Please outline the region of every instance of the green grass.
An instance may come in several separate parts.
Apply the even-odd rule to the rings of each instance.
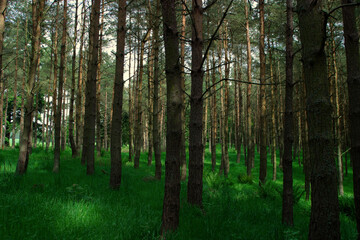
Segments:
[[[122,184],[119,191],[112,191],[109,187],[109,176],[101,171],[110,172],[110,154],[105,152],[101,158],[97,158],[95,175],[86,177],[86,167],[80,164],[80,158],[72,159],[70,149],[61,154],[60,174],[52,174],[53,154],[36,148],[31,156],[27,174],[21,177],[14,176],[18,154],[18,149],[0,151],[0,239],[147,239],[159,239],[161,221],[164,180],[164,171],[162,181],[154,181],[148,177],[154,174],[154,166],[147,166],[147,154],[142,154],[140,169],[135,169],[128,161],[127,153],[123,154]],[[258,154],[257,156],[252,180],[240,181],[246,173],[243,158],[240,164],[236,163],[236,153],[230,149],[230,176],[226,179],[211,171],[210,153],[206,152],[204,175],[204,210],[186,204],[186,182],[181,184],[181,202],[179,230],[169,235],[166,239],[242,239],[246,240],[265,239],[307,239],[310,213],[310,202],[305,201],[303,194],[294,208],[295,227],[289,229],[281,224],[281,188],[282,172],[278,171],[276,182],[272,182],[272,165],[268,162],[268,172],[267,183],[263,189],[258,187]],[[340,199],[341,212],[341,228],[342,238],[347,240],[356,239],[356,231],[353,212],[352,173],[351,170],[344,180],[345,196]],[[297,187],[299,197],[304,187],[302,169],[294,161],[294,183]],[[218,149],[218,162],[220,159],[220,149]],[[162,157],[164,162],[165,153]]]

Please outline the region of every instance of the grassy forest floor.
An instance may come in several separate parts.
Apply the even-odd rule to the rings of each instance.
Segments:
[[[26,175],[22,177],[14,177],[18,154],[18,149],[0,151],[0,239],[132,239],[159,239],[161,220],[164,185],[164,166],[162,181],[153,181],[154,165],[147,167],[147,155],[143,153],[140,164],[140,169],[133,169],[133,163],[128,162],[127,152],[123,154],[122,184],[119,191],[112,191],[109,186],[110,153],[106,152],[96,160],[96,172],[94,176],[86,176],[86,167],[80,164],[80,157],[72,159],[70,148],[61,154],[60,174],[52,174],[53,153],[38,149],[33,150]],[[272,167],[269,156],[267,184],[262,188],[258,187],[259,158],[257,154],[252,183],[247,177],[243,159],[240,164],[236,164],[236,152],[230,149],[230,173],[227,179],[218,175],[219,163],[215,174],[211,172],[210,152],[206,152],[204,172],[204,211],[186,204],[186,181],[181,184],[180,230],[170,235],[166,239],[242,239],[246,240],[265,239],[307,239],[310,214],[310,202],[305,200],[305,194],[301,194],[304,188],[304,175],[297,162],[293,162],[294,172],[295,198],[299,199],[294,208],[294,218],[295,226],[291,228],[284,227],[281,223],[281,211],[282,171],[278,171],[276,183],[272,181]],[[352,171],[344,179],[345,196],[340,198],[342,239],[350,240],[356,238],[356,230],[353,212]],[[218,163],[222,157],[218,148]],[[164,165],[165,153],[162,157]]]

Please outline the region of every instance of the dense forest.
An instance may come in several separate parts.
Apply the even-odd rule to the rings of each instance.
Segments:
[[[301,239],[322,240],[349,239],[360,240],[360,126],[360,108],[359,1],[352,0],[130,0],[0,0],[0,239]]]

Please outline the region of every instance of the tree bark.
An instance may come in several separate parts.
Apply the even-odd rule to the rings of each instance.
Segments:
[[[211,111],[211,154],[212,170],[214,173],[216,166],[216,153],[217,133],[217,104],[216,93],[216,89],[215,85],[216,81],[215,67],[216,65],[215,60],[214,53],[213,51],[212,58],[212,84],[214,85],[211,90],[211,104],[212,102]]]
[[[346,55],[347,71],[348,95],[349,97],[349,121],[350,125],[349,128],[351,143],[351,150],[350,152],[353,165],[353,182],[356,217],[358,236],[359,239],[360,235],[360,129],[358,125],[360,121],[360,78],[359,45],[359,36],[358,29],[356,25],[356,15],[354,7],[342,7],[343,15],[344,31]],[[354,0],[342,0],[342,4],[349,4],[354,3]]]
[[[92,6],[91,19],[90,23],[89,52],[89,56],[87,77],[86,86],[85,114],[84,120],[83,143],[82,158],[82,162],[87,162],[87,174],[90,175],[94,174],[95,169],[94,168],[95,129],[96,115],[96,86],[97,72],[99,45],[99,29],[100,7],[100,0],[94,0]]]
[[[124,72],[124,58],[126,26],[126,0],[121,0],[118,4],[118,15],[117,38],[116,70],[115,74],[114,87],[113,112],[112,122],[111,129],[111,163],[110,184],[111,188],[118,189],[121,183],[121,175],[122,161],[121,157],[122,137],[122,118],[123,92],[124,82],[123,78]]]
[[[298,0],[300,34],[302,45],[302,56],[304,68],[307,99],[307,108],[308,118],[310,159],[312,167],[311,180],[311,215],[309,229],[309,239],[340,239],[339,203],[338,202],[336,165],[333,157],[332,116],[331,118],[332,109],[330,101],[328,76],[327,75],[326,55],[324,49],[326,37],[326,17],[322,9],[322,1]]]
[[[35,85],[35,79],[37,66],[40,55],[40,47],[41,25],[45,3],[45,0],[39,0],[37,1],[33,0],[32,5],[32,18],[33,22],[32,31],[32,38],[30,60],[30,66],[27,83],[28,89],[25,93],[24,118],[24,128],[21,135],[20,144],[20,149],[18,161],[16,169],[16,174],[22,175],[26,172],[28,164],[29,156],[29,140],[31,132],[32,119],[33,107],[34,96],[36,88]]]
[[[203,169],[203,160],[202,158],[204,149],[202,140],[203,128],[203,102],[202,93],[204,72],[202,66],[202,60],[203,56],[202,52],[203,42],[203,25],[202,21],[203,17],[202,0],[192,0],[192,8],[193,6],[192,15],[193,22],[192,29],[192,59],[191,82],[190,116],[189,131],[189,170],[187,199],[190,204],[196,205],[202,207]]]
[[[181,137],[182,126],[181,117],[182,100],[181,95],[181,75],[179,61],[179,36],[177,26],[175,4],[175,0],[161,0],[162,6],[163,26],[165,49],[165,60],[167,88],[167,114],[166,153],[165,176],[165,186],[162,219],[162,226],[161,231],[163,236],[169,231],[177,229],[179,224],[180,196],[180,150],[178,142]]]
[[[293,135],[294,133],[293,128],[293,121],[294,123],[293,114],[293,0],[287,0],[287,13],[286,36],[286,78],[285,101],[284,128],[284,144],[283,167],[283,186],[282,219],[282,223],[291,226],[293,225],[293,187],[292,164],[292,145],[294,140]]]

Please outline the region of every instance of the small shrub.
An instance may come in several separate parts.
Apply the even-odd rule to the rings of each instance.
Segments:
[[[340,212],[346,215],[353,220],[355,220],[356,216],[355,215],[355,207],[354,198],[349,196],[340,196],[339,199],[339,204]]]
[[[90,191],[88,190],[87,186],[85,186],[83,187],[77,184],[74,184],[66,188],[66,191],[69,197],[70,198],[76,200],[90,200],[92,199],[92,195]]]
[[[239,183],[244,184],[253,184],[253,181],[252,176],[248,176],[245,174],[240,173],[242,174],[238,175],[238,179]]]

